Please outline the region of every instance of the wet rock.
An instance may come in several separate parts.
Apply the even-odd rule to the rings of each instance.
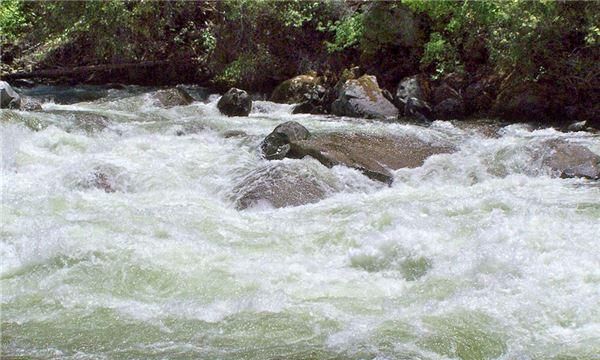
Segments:
[[[416,98],[423,101],[426,101],[428,96],[428,87],[426,81],[422,75],[412,75],[414,76],[407,77],[401,80],[398,85],[396,90],[395,99],[401,103],[405,104],[409,98]]]
[[[295,106],[293,110],[292,109],[292,114],[312,114],[315,110],[315,106],[309,101],[305,101]]]
[[[292,142],[309,139],[310,135],[309,131],[303,126],[297,122],[289,121],[279,125],[261,142],[260,149],[264,157],[269,160],[283,159],[286,156],[290,149],[290,142]]]
[[[594,153],[584,146],[562,141],[548,141],[546,150],[542,156],[542,163],[563,178],[581,177],[591,179],[600,179],[600,156]]]
[[[227,116],[248,116],[251,110],[252,106],[252,101],[250,97],[246,91],[235,88],[231,88],[221,97],[217,104],[217,106],[221,113]]]
[[[585,131],[587,127],[587,122],[585,121],[578,121],[580,122],[575,122],[568,125],[567,130],[572,132]]]
[[[464,117],[465,113],[464,104],[460,98],[447,98],[441,102],[436,105],[433,109],[433,113],[435,118],[444,120],[455,119],[459,119]]]
[[[248,136],[247,133],[241,130],[228,130],[223,133],[223,137],[226,138],[240,137],[244,137]]]
[[[326,197],[331,189],[314,173],[309,170],[280,164],[274,167],[270,166],[256,170],[247,175],[234,189],[235,198],[235,205],[238,210],[245,209],[256,205],[265,202],[276,208],[300,205],[317,202]]]
[[[387,117],[395,117],[399,114],[397,108],[388,100],[384,96],[378,84],[375,76],[368,75],[364,75],[357,79],[348,80],[340,87],[338,94],[338,98],[331,104],[332,113],[339,116],[343,116],[373,118],[383,119]]]
[[[0,108],[5,108],[16,109],[20,108],[21,104],[21,99],[20,95],[16,93],[8,83],[4,81],[0,81]]]
[[[26,111],[41,111],[43,110],[41,101],[37,99],[27,96],[22,96],[21,99],[20,109]]]
[[[194,100],[185,90],[179,87],[161,90],[154,93],[153,96],[160,105],[167,108],[176,106],[180,106],[187,105],[191,104]]]
[[[412,168],[421,166],[426,159],[435,154],[453,152],[454,148],[450,145],[440,145],[428,143],[416,138],[383,136],[354,133],[349,134],[337,133],[312,136],[310,139],[292,142],[286,156],[293,158],[302,158],[306,156],[311,156],[326,166],[344,165],[359,170],[369,178],[390,184],[393,180],[393,176],[390,171],[402,168]]]
[[[200,132],[205,130],[205,126],[197,122],[189,122],[184,124],[183,124],[181,128],[177,130],[176,129],[175,135],[178,136],[190,135],[200,133]]]
[[[116,191],[112,182],[108,175],[100,170],[101,169],[96,169],[91,175],[91,185],[96,188],[103,190],[108,193],[112,193]]]
[[[300,103],[306,101],[307,99],[315,96],[315,94],[320,97],[326,91],[321,85],[322,78],[316,76],[316,73],[308,73],[310,74],[299,75],[291,79],[286,80],[276,87],[271,96],[270,101],[274,102],[291,104],[294,103]]]
[[[422,122],[429,122],[433,119],[433,114],[429,104],[424,101],[414,97],[411,97],[406,100],[404,107],[404,116],[415,119]]]
[[[104,164],[95,166],[84,173],[86,174],[77,174],[68,175],[65,180],[77,188],[86,190],[93,189],[98,189],[108,193],[120,192],[127,191],[125,184],[129,183],[126,173],[124,169],[110,164]]]
[[[111,123],[110,119],[103,115],[92,113],[80,113],[76,115],[75,126],[89,133],[98,132],[103,130],[107,128]]]
[[[111,123],[111,120],[106,116],[92,112],[82,111],[60,110],[50,110],[45,113],[60,115],[64,119],[60,125],[65,126],[65,130],[70,131],[78,129],[78,130],[82,130],[88,133],[93,133],[102,131],[108,127]]]
[[[395,104],[401,111],[401,115],[414,118],[421,120],[431,120],[431,109],[427,101],[429,93],[429,86],[423,75],[415,75],[403,79],[397,86],[395,97]]]

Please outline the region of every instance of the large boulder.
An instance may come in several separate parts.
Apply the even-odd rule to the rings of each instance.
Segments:
[[[267,203],[271,206],[277,208],[300,205],[317,202],[326,197],[332,190],[325,182],[319,179],[317,174],[304,167],[293,166],[288,164],[279,164],[276,166],[268,166],[253,171],[243,178],[233,191],[235,196],[235,205],[238,210],[245,209],[263,203]]]
[[[315,97],[321,97],[325,91],[325,89],[321,84],[322,79],[316,76],[316,73],[308,73],[310,74],[299,75],[283,82],[275,88],[271,96],[270,101],[281,103],[286,103],[290,104],[295,103],[299,103],[311,100]]]
[[[8,83],[4,81],[0,81],[0,108],[7,108],[16,109],[20,108],[21,104],[21,98],[12,88]]]
[[[591,179],[600,179],[600,156],[594,153],[586,147],[581,145],[560,141],[549,141],[545,151],[542,156],[542,163],[549,168],[554,173],[561,177],[566,178],[581,177]]]
[[[227,116],[248,116],[251,110],[252,106],[252,101],[250,96],[246,91],[235,88],[231,88],[221,97],[217,104],[217,108],[218,108],[220,112]]]
[[[426,159],[435,154],[454,152],[454,147],[450,145],[431,144],[420,139],[406,136],[402,137],[371,135],[356,133],[331,133],[314,136],[306,140],[291,142],[289,151],[286,156],[292,158],[302,158],[306,156],[311,156],[327,167],[342,165],[357,169],[370,178],[390,184],[393,180],[393,176],[390,171],[402,168],[412,168],[421,166]]]
[[[184,89],[178,87],[156,91],[153,95],[154,99],[162,106],[168,108],[170,107],[187,105],[191,104],[194,100]]]
[[[303,126],[297,122],[289,121],[279,125],[261,142],[260,149],[264,157],[269,160],[283,159],[286,156],[290,149],[290,143],[308,139],[310,135],[309,131]]]
[[[378,84],[375,76],[368,75],[364,75],[359,78],[345,81],[339,90],[338,97],[332,104],[332,113],[336,115],[343,116],[386,119],[388,117],[396,117],[398,114],[398,109],[388,100],[384,96]]]

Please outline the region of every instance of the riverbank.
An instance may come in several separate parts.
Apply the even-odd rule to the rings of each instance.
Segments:
[[[18,79],[33,78],[34,84],[49,80],[56,84],[129,84],[160,86],[184,83],[209,87],[215,92],[223,93],[232,87],[263,94],[275,101],[289,101],[272,93],[286,80],[311,74],[327,94],[318,91],[302,101],[311,100],[303,109],[308,112],[333,113],[331,107],[345,81],[365,75],[373,76],[384,97],[402,113],[427,119],[496,118],[511,122],[525,121],[561,127],[583,121],[597,130],[600,113],[598,93],[599,75],[596,60],[599,56],[598,3],[581,1],[538,3],[524,1],[480,3],[411,1],[392,2],[228,1],[197,4],[193,2],[107,3],[66,2],[42,3],[7,0],[0,20],[6,32],[0,66],[2,78],[14,84]],[[401,84],[413,77],[418,87],[409,93],[397,94]],[[340,114],[352,113],[342,100],[336,108]],[[394,111],[383,99],[378,105]]]

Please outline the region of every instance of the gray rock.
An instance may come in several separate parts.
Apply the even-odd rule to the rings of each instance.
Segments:
[[[305,140],[310,137],[310,133],[305,127],[298,123],[293,121],[289,121],[279,125],[261,142],[260,149],[264,157],[269,160],[283,159],[290,149],[290,142]]]
[[[168,108],[170,107],[187,105],[191,104],[194,100],[184,89],[176,87],[177,88],[172,88],[158,91],[154,93],[154,97],[161,106]]]
[[[383,119],[389,117],[396,117],[398,114],[398,109],[388,100],[384,96],[378,84],[375,76],[364,75],[357,79],[347,80],[340,88],[337,99],[331,104],[332,113],[336,115],[343,116],[371,118],[376,118]]]
[[[542,163],[563,178],[581,177],[591,179],[600,179],[600,156],[594,153],[584,146],[576,144],[569,143],[562,141],[551,141],[547,143],[547,149],[542,158]]]
[[[248,116],[251,110],[252,106],[252,100],[246,91],[235,88],[231,88],[221,97],[217,104],[217,106],[221,113],[227,116]]]
[[[395,97],[395,103],[398,108],[402,110],[402,115],[424,121],[430,121],[432,118],[432,112],[430,107],[426,100],[427,98],[427,93],[425,87],[425,81],[421,75],[415,75],[403,79],[397,86]]]
[[[425,102],[426,98],[426,95],[422,85],[422,82],[419,75],[415,75],[403,79],[399,83],[397,87],[395,97],[401,104],[405,104],[409,98],[415,98]]]
[[[12,88],[8,83],[4,81],[0,81],[0,108],[7,108],[16,109],[20,108],[21,104],[21,98]]]
[[[465,113],[465,110],[463,102],[460,98],[447,98],[435,106],[433,110],[434,116],[437,119],[447,120],[452,119],[458,119],[464,117]]]
[[[423,122],[430,122],[432,119],[432,111],[428,103],[424,101],[414,97],[409,97],[406,101],[404,108],[404,116],[416,119]]]
[[[60,125],[65,127],[65,131],[82,130],[88,133],[93,133],[100,132],[107,128],[111,124],[111,120],[106,116],[92,112],[84,111],[60,110],[50,110],[45,113],[60,115],[62,118]]]
[[[310,171],[303,171],[288,165],[280,164],[274,167],[270,166],[255,170],[249,174],[234,188],[235,200],[235,205],[238,210],[249,208],[262,202],[267,202],[272,206],[278,208],[300,205],[317,202],[326,197],[331,190],[331,188],[318,178],[317,174]]]

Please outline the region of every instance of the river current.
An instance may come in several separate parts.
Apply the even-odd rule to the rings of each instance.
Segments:
[[[582,132],[566,133],[516,124],[494,129],[494,136],[487,136],[486,126],[437,121],[428,126],[313,115],[291,115],[292,106],[255,100],[250,117],[223,117],[216,108],[217,94],[190,104],[164,109],[154,102],[149,89],[130,87],[119,90],[76,88],[66,94],[92,93],[91,99],[44,102],[44,112],[0,111],[2,182],[0,249],[1,318],[2,356],[39,359],[600,359],[600,185],[592,180],[557,178],[531,157],[529,150],[552,138],[581,144],[600,155],[600,136]],[[314,132],[353,132],[410,135],[432,142],[452,143],[459,151],[432,156],[420,168],[395,170],[393,186],[383,185],[341,165],[328,169],[313,159],[266,161],[259,156],[257,145],[277,124],[293,119]],[[314,178],[328,188],[328,197],[316,203],[276,209],[264,202],[244,210],[236,210],[236,187],[256,168],[285,166]],[[107,125],[80,120],[80,114],[99,114],[111,120]],[[41,97],[59,94],[56,88],[31,89]],[[96,187],[99,168],[112,191]],[[243,130],[248,136],[224,138],[227,130]]]

